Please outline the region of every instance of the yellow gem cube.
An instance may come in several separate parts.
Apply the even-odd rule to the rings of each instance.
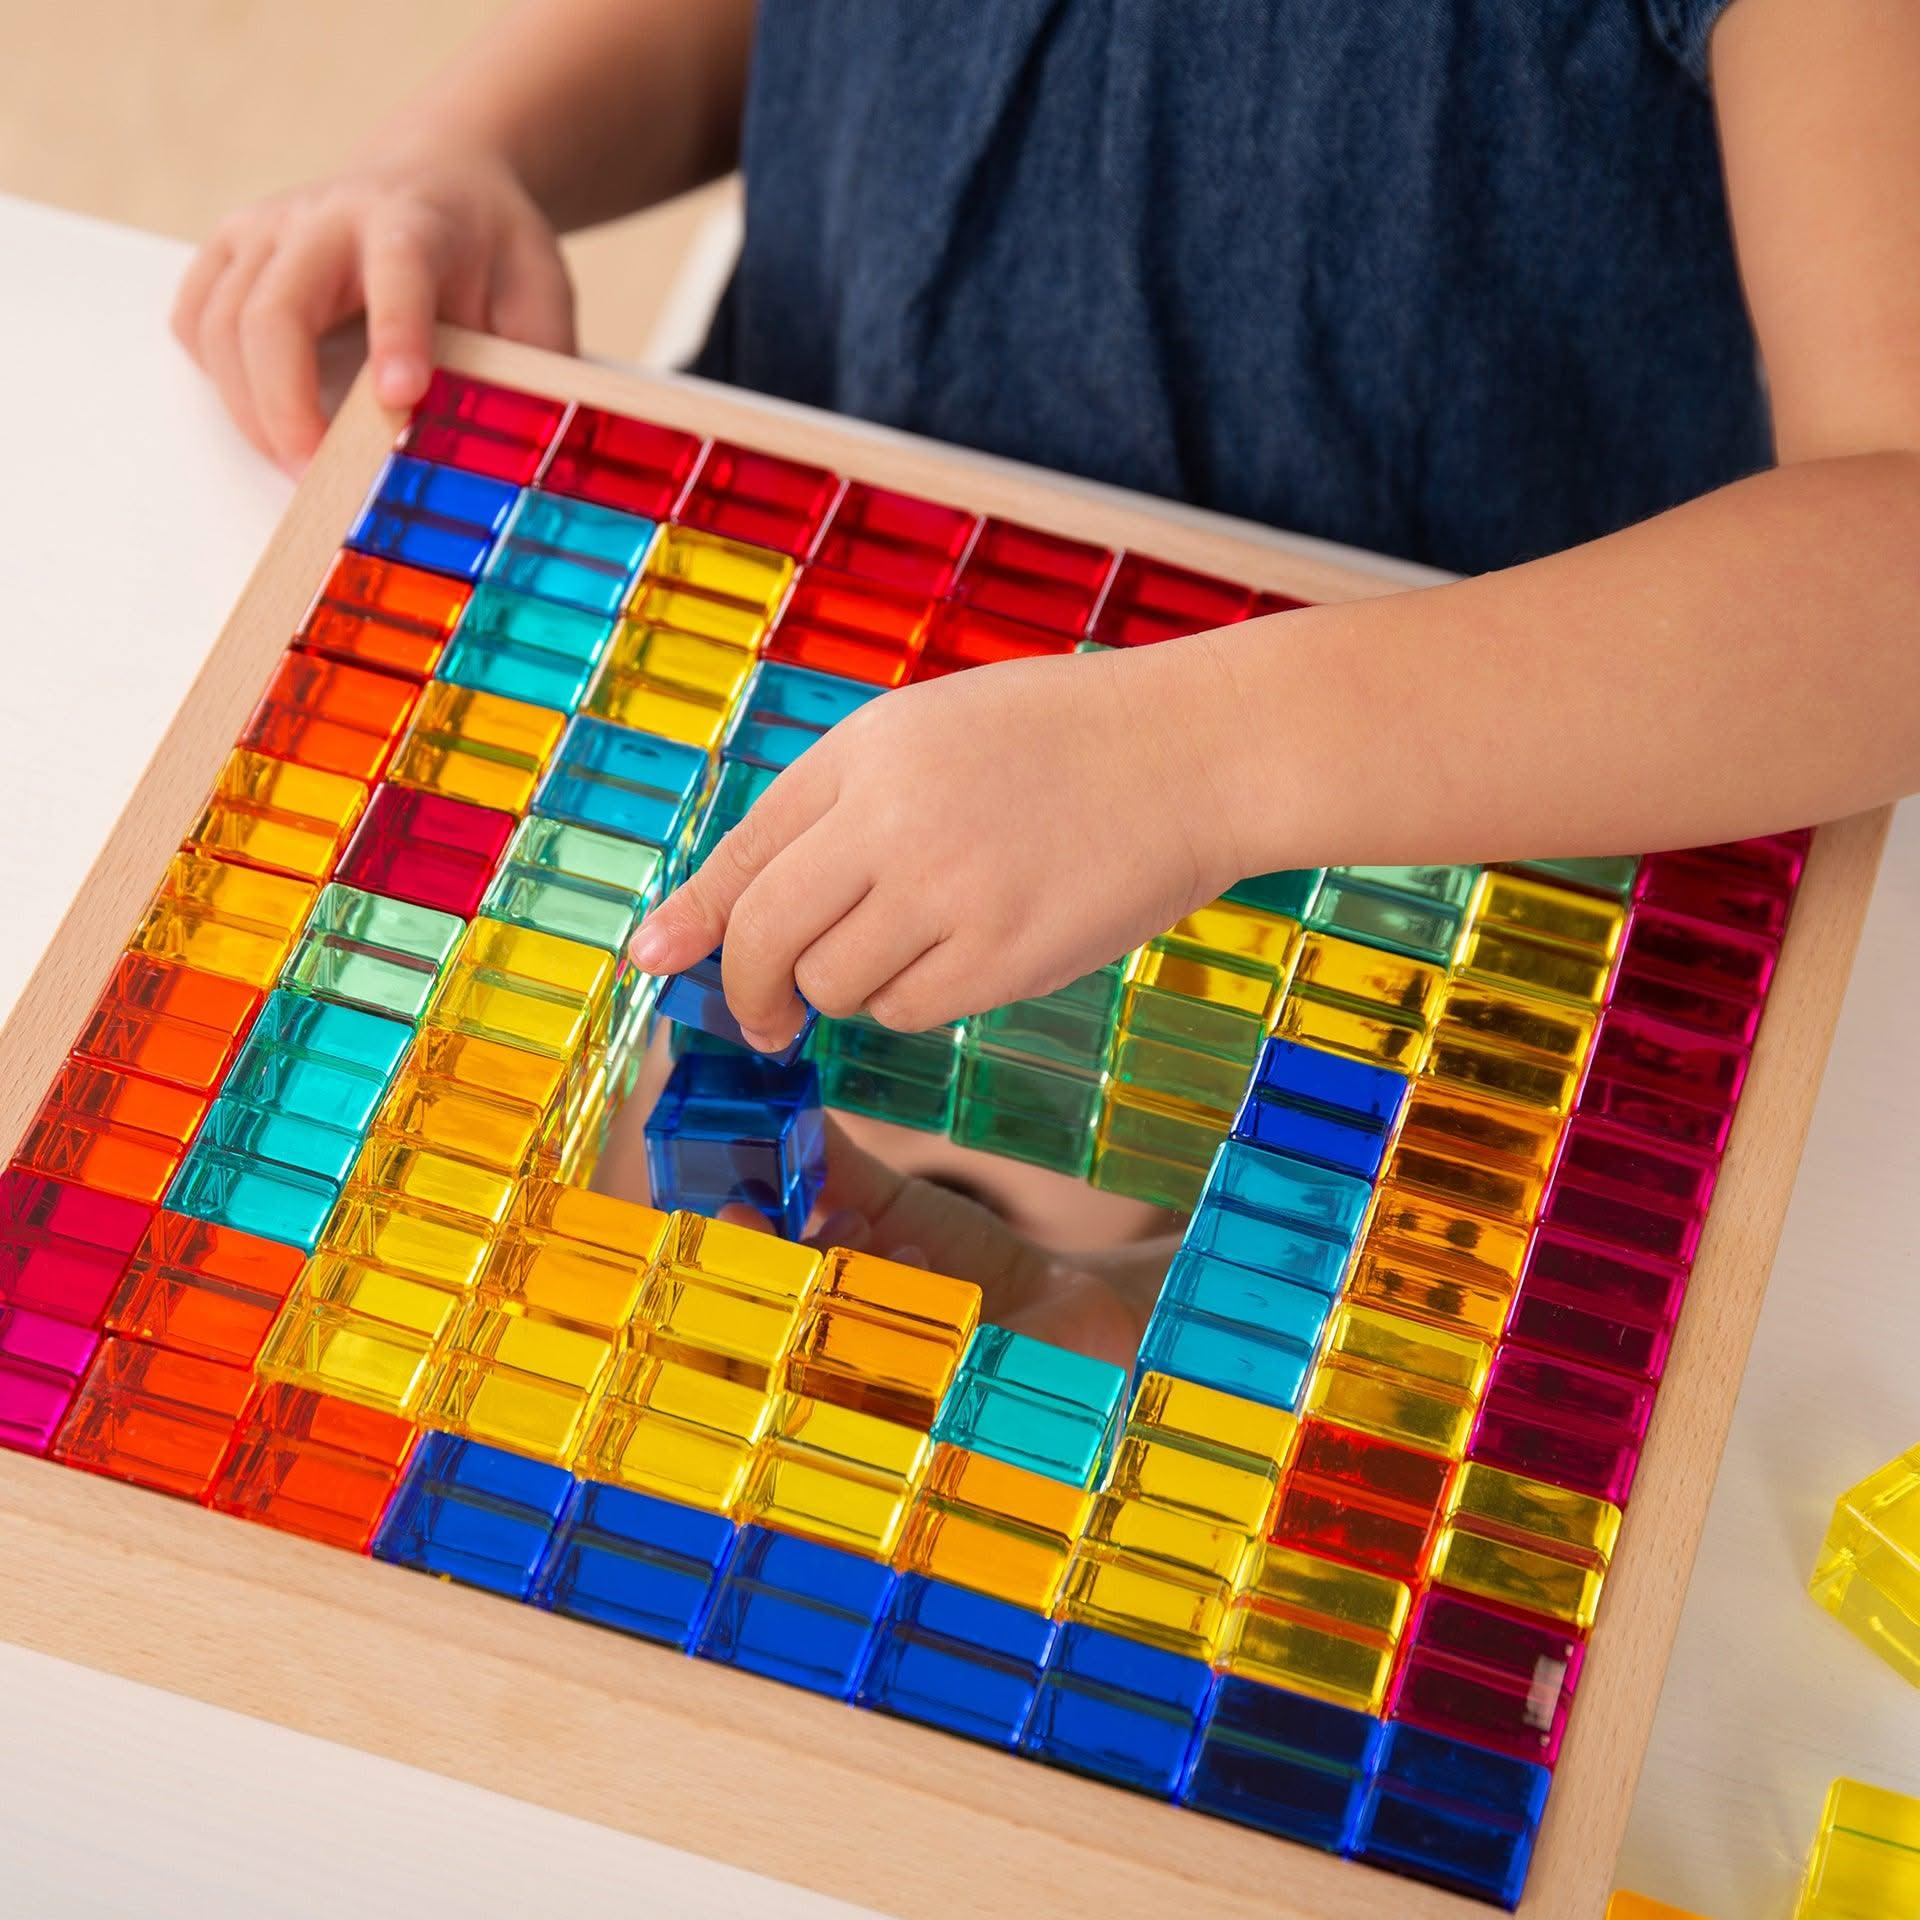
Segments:
[[[771,1428],[761,1444],[742,1500],[742,1517],[877,1558],[890,1557],[905,1522],[908,1507],[931,1458],[931,1443],[923,1432],[864,1412],[790,1393],[778,1399]]]
[[[1920,1799],[1844,1777],[1833,1782],[1826,1800],[1794,1920],[1893,1920],[1920,1913]]]
[[[1268,1544],[1249,1557],[1233,1599],[1217,1663],[1225,1671],[1269,1682],[1365,1712],[1380,1712],[1397,1646],[1412,1604],[1408,1587],[1384,1576],[1349,1568],[1290,1547]]]
[[[386,777],[391,781],[510,812],[524,812],[566,725],[564,713],[433,679],[427,683],[412,722],[392,760]]]
[[[1841,1496],[1812,1576],[1811,1591],[1822,1606],[1913,1684],[1920,1685],[1920,1449],[1917,1445]]]
[[[620,1362],[582,1450],[581,1469],[587,1475],[714,1512],[730,1513],[741,1497],[757,1447],[772,1417],[773,1398],[755,1389],[642,1348]]]

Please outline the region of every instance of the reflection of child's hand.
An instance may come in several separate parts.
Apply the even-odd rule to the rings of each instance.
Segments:
[[[1071,1256],[1053,1253],[1026,1239],[990,1208],[934,1182],[899,1173],[856,1145],[829,1119],[828,1173],[819,1208],[816,1242],[853,1248],[974,1282],[983,1289],[983,1319],[1125,1366],[1131,1365],[1173,1246],[1169,1240]]]
[[[639,930],[632,957],[647,972],[680,972],[722,944],[726,999],[745,1033],[769,1049],[786,1043],[803,1017],[795,989],[831,1018],[865,1009],[885,1025],[912,1030],[1060,987],[1158,933],[1241,876],[1234,813],[1213,789],[1210,735],[1221,723],[1210,635],[1125,653],[1011,661],[896,690],[852,713],[788,767],[696,873]]]

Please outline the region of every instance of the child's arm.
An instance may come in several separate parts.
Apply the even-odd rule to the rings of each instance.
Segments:
[[[426,387],[436,317],[569,352],[573,344],[572,296],[555,233],[614,217],[697,185],[734,164],[754,9],[743,0],[523,0],[376,134],[340,175],[245,208],[225,220],[191,265],[175,302],[174,331],[216,383],[232,415],[261,449],[292,468],[305,463],[323,432],[315,352],[320,334],[365,310],[377,391],[388,406],[408,407]]]
[[[1735,0],[1714,43],[1716,93],[1743,272],[1771,382],[1781,467],[1553,559],[1431,591],[1293,613],[1128,654],[1014,663],[910,688],[865,707],[802,757],[637,938],[639,964],[670,972],[725,941],[727,995],[743,1027],[775,1043],[797,1026],[794,984],[829,1015],[864,1005],[887,1024],[913,1028],[1056,986],[1151,935],[1243,874],[1302,865],[1471,861],[1692,845],[1825,819],[1920,788],[1920,11],[1905,0]]]

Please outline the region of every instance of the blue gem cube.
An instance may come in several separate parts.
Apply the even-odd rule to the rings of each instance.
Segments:
[[[1361,1812],[1353,1849],[1357,1857],[1512,1908],[1519,1902],[1550,1779],[1546,1768],[1400,1723],[1389,1724],[1377,1771]]]
[[[750,1526],[743,1529],[696,1648],[702,1657],[742,1668],[839,1699],[850,1698],[866,1664],[875,1630],[885,1611],[896,1578],[888,1566],[822,1544]]]
[[[519,488],[469,472],[396,454],[388,459],[346,541],[349,547],[407,564],[470,580],[479,575],[520,494]]]
[[[1163,1798],[1179,1793],[1214,1682],[1212,1671],[1202,1662],[1078,1623],[1060,1627],[1042,1681],[1022,1750],[1035,1757]]]
[[[704,750],[581,713],[571,721],[535,797],[532,813],[598,829],[668,851],[677,850],[690,829],[706,784],[708,760]]]
[[[1226,1674],[1215,1689],[1181,1798],[1186,1805],[1339,1854],[1350,1850],[1385,1732],[1384,1723],[1368,1714],[1328,1704],[1250,1679]]]
[[[914,1573],[901,1578],[858,1691],[858,1703],[1004,1748],[1017,1748],[1027,1729],[1042,1674],[1058,1631],[1054,1621],[1027,1609]]]
[[[687,1651],[697,1639],[737,1532],[726,1518],[619,1487],[587,1482],[558,1525],[532,1595],[535,1603],[565,1614]]]
[[[717,949],[702,960],[664,982],[659,997],[657,1012],[668,1021],[703,1032],[748,1054],[753,1054],[727,1004],[722,981],[721,950]],[[818,1016],[803,1000],[805,1011],[802,1027],[788,1046],[776,1053],[759,1056],[777,1066],[788,1067],[800,1059]]]
[[[374,1557],[451,1578],[519,1600],[529,1597],[577,1482],[564,1469],[445,1433],[429,1433],[421,1441],[373,1542]]]

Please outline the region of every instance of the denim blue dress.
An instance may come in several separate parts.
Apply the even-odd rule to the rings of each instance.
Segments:
[[[1465,571],[1493,568],[1597,536],[1767,464],[1771,438],[1763,384],[1735,267],[1708,86],[1707,36],[1728,0],[763,0],[745,126],[746,245],[698,370],[750,387],[1135,488]]]

